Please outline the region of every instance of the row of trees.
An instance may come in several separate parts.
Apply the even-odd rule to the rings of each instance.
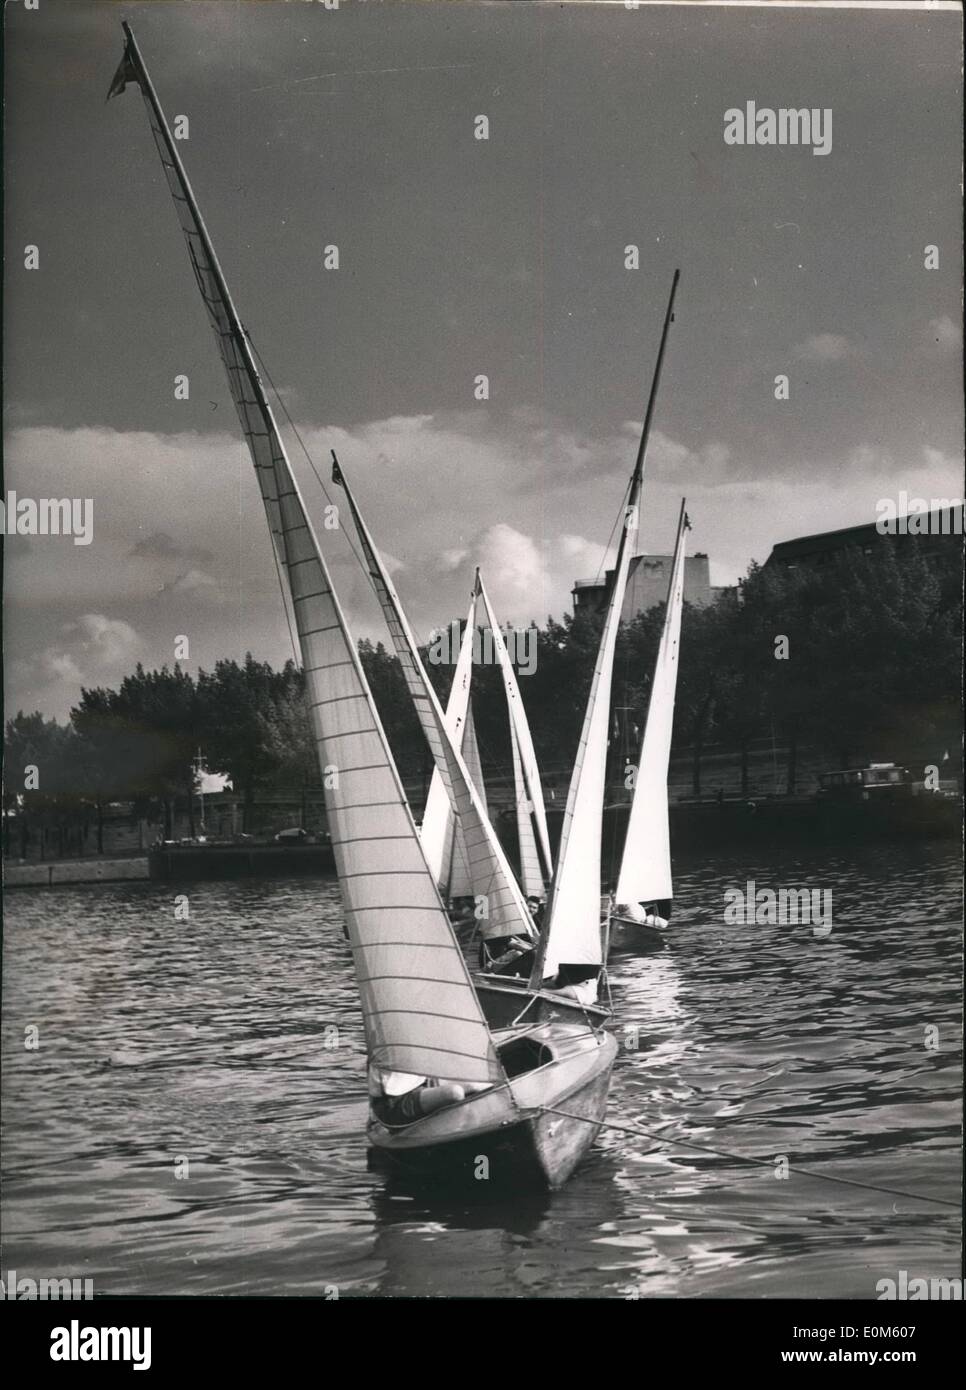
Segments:
[[[806,743],[820,746],[842,767],[852,759],[959,740],[961,597],[957,550],[938,561],[909,544],[900,559],[893,545],[884,542],[870,554],[847,552],[819,568],[753,567],[738,593],[704,609],[688,607],[684,616],[675,721],[675,743],[693,750],[693,788],[699,794],[702,752],[711,741],[739,752],[746,782],[748,752],[756,739],[775,735],[787,750],[787,789],[795,791],[798,750]],[[109,801],[132,801],[142,814],[161,806],[168,830],[175,798],[184,798],[191,815],[197,750],[209,770],[227,774],[249,810],[258,791],[318,783],[314,749],[305,711],[302,674],[291,661],[280,672],[248,655],[243,663],[225,660],[194,677],[181,669],[136,670],[116,689],[84,690],[67,726],[21,711],[5,728],[5,806],[30,810],[82,808],[98,816]],[[520,682],[542,768],[565,782],[576,746],[600,632],[601,616],[581,611],[560,623],[550,618],[538,632],[536,668]],[[361,658],[401,771],[409,779],[428,775],[428,756],[397,660],[381,645],[362,641]],[[643,723],[664,608],[656,608],[622,628],[615,665],[614,706],[626,711],[629,742]],[[485,664],[474,671],[474,713],[485,761],[506,770],[510,759],[503,685],[497,667]],[[428,665],[432,679],[445,700],[453,668]]]

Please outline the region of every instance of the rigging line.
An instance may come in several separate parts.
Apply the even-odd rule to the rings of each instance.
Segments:
[[[289,426],[313,472],[327,503],[340,511],[338,503],[333,501],[310,453],[263,359],[247,328],[245,332],[260,369],[263,373]],[[353,555],[363,572],[368,575],[369,571],[353,542],[347,528],[340,528],[345,539]]]
[[[548,1106],[538,1108],[543,1113],[550,1113],[639,1137],[644,1136],[666,1145],[682,1146],[736,1162],[774,1169],[774,1161],[738,1154],[680,1138],[669,1138],[640,1126],[633,1127],[606,1120],[599,1121]],[[938,1197],[916,1194],[888,1186],[863,1182],[796,1166],[789,1166],[787,1170],[800,1176],[900,1197],[913,1201],[924,1202],[961,1209],[961,1203]]]
[[[297,669],[301,669],[301,653],[297,646],[292,624],[292,619],[289,609],[289,604],[286,598],[286,586],[282,577],[278,553],[275,543],[271,546],[276,576],[279,588],[295,665]],[[284,528],[283,530],[283,544],[284,542]]]
[[[338,503],[333,501],[310,453],[272,378],[270,373],[247,328],[245,332],[259,365],[269,384],[281,410],[293,433],[313,473],[328,504],[339,510]],[[347,529],[340,528],[345,539],[353,555],[363,572],[371,579],[369,568],[357,550]],[[419,634],[414,632],[419,646]]]
[[[622,519],[626,513],[626,508],[633,480],[630,480],[625,487],[622,497],[622,501],[605,545],[595,578],[595,583],[599,580],[606,564],[606,559]]]

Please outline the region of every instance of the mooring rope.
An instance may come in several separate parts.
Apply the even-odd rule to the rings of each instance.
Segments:
[[[644,1136],[666,1145],[680,1145],[736,1162],[773,1168],[774,1160],[751,1157],[700,1144],[681,1138],[671,1139],[638,1125],[633,1127],[606,1120],[599,1121],[553,1107],[539,1107],[540,1112],[558,1115],[638,1137]],[[789,1165],[788,1170],[800,1176],[900,1197],[914,1201],[931,1203],[960,1209],[961,1203],[939,1197],[920,1195],[883,1185],[873,1184]]]

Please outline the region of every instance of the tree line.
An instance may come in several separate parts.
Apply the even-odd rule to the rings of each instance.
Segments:
[[[962,613],[959,549],[927,557],[916,540],[905,540],[901,554],[885,539],[870,553],[847,550],[814,567],[753,566],[737,591],[704,608],[684,607],[674,731],[675,746],[691,749],[693,792],[700,795],[702,754],[710,743],[732,747],[741,758],[743,790],[747,790],[748,752],[756,740],[771,735],[786,749],[786,791],[796,791],[798,753],[804,744],[821,746],[843,768],[856,756],[903,757],[906,749],[958,747]],[[23,827],[32,813],[101,815],[109,802],[133,802],[137,815],[160,816],[169,834],[176,803],[192,816],[197,753],[209,771],[226,774],[243,802],[245,825],[258,792],[318,785],[319,775],[303,697],[303,675],[291,660],[280,671],[248,654],[243,662],[224,660],[194,676],[178,667],[147,671],[140,665],[115,688],[83,689],[66,725],[21,711],[5,724],[4,809],[19,808]],[[565,785],[578,739],[601,628],[600,613],[581,611],[538,628],[536,667],[520,684],[541,768]],[[621,627],[614,672],[614,776],[634,746],[645,721],[653,665],[664,616],[663,604]],[[380,643],[362,640],[359,655],[404,779],[427,779],[432,765],[396,658]],[[484,764],[507,772],[511,763],[501,674],[495,664],[474,667],[473,707]],[[444,702],[452,676],[452,666],[426,665]]]

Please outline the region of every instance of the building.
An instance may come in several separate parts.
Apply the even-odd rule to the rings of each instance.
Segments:
[[[889,530],[880,529],[880,523],[876,522],[798,538],[775,544],[765,565],[781,565],[791,570],[801,566],[813,567],[856,547],[868,555],[885,540],[894,540],[900,549],[914,540],[918,541],[921,553],[927,558],[943,553],[952,545],[963,546],[963,506],[940,507],[929,512],[898,517]],[[910,531],[910,523],[916,528]]]
[[[658,605],[666,602],[673,559],[671,555],[637,555],[630,560],[627,588],[622,613],[622,621],[628,622]],[[685,560],[684,600],[696,606],[705,607],[717,599],[723,591],[711,588],[709,558],[705,553],[699,552]],[[609,570],[600,579],[575,581],[572,592],[574,611],[597,611],[601,608],[613,577],[613,570]]]

